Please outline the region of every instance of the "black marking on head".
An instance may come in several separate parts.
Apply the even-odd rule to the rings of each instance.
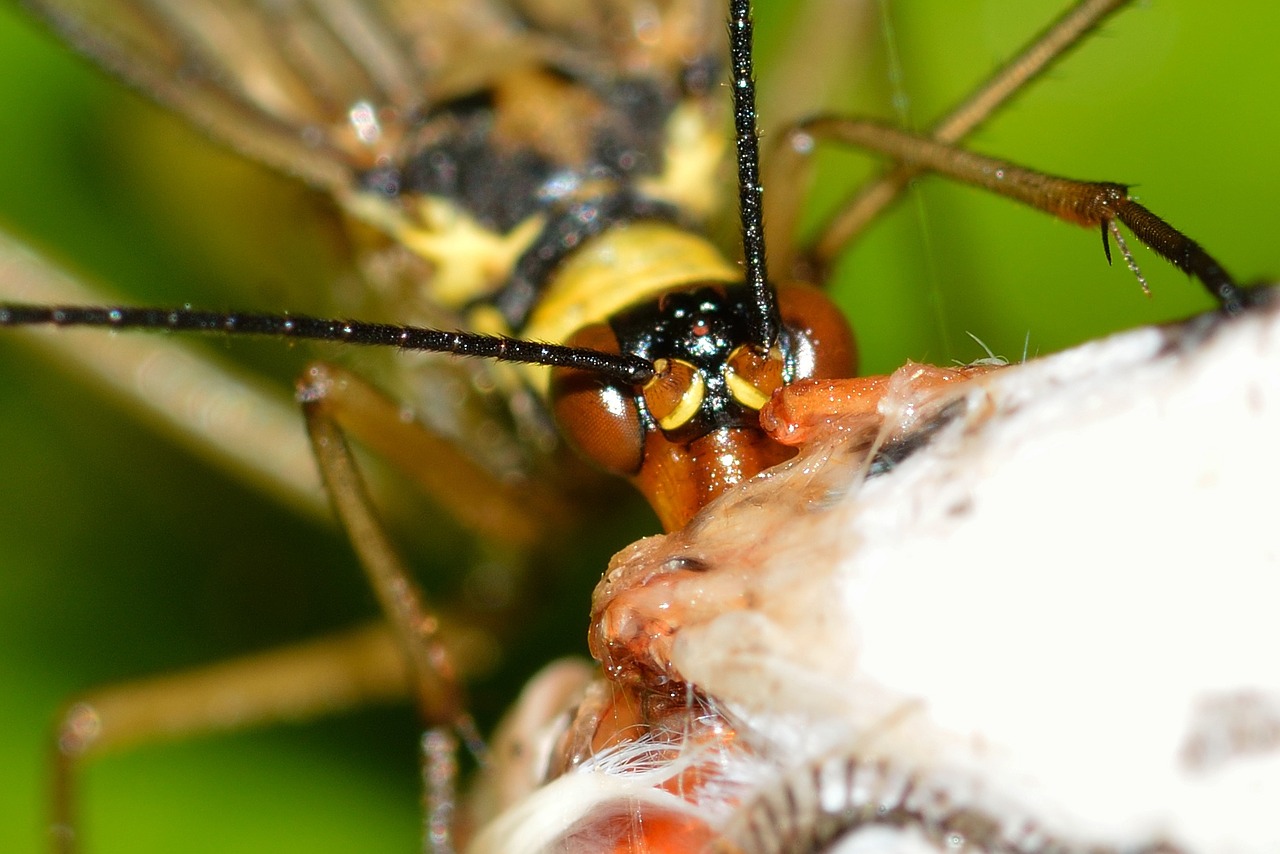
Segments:
[[[751,295],[744,286],[704,286],[692,289],[668,292],[655,301],[635,307],[612,318],[610,322],[624,353],[632,353],[650,361],[665,359],[687,362],[700,370],[705,384],[704,400],[697,414],[668,437],[675,441],[694,438],[724,427],[759,427],[759,413],[735,400],[726,382],[725,371],[729,356],[740,346],[751,343]],[[647,425],[648,429],[659,429],[655,421]]]

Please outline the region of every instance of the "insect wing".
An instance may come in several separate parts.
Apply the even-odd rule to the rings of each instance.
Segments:
[[[342,103],[324,97],[332,89],[312,85],[291,59],[270,48],[272,40],[305,42],[304,49],[332,54],[331,45],[317,45],[302,34],[317,32],[313,22],[284,14],[265,17],[250,4],[70,2],[28,4],[60,37],[104,67],[239,150],[326,189],[337,190],[349,182],[344,155],[326,136],[355,98]],[[359,91],[361,76],[354,76],[350,85],[332,95],[340,97]],[[350,72],[350,67],[337,64],[329,55],[330,69]]]
[[[437,80],[462,51],[475,51],[481,42],[501,43],[512,38],[513,19],[488,3],[370,3],[333,0],[318,2],[192,2],[112,0],[34,0],[24,4],[69,44],[102,66],[237,150],[321,188],[337,192],[349,188],[352,167],[368,167],[378,151],[373,138],[382,119],[405,122],[424,106],[429,94],[428,80]]]

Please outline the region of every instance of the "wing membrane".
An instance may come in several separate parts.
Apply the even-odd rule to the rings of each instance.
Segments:
[[[473,0],[21,0],[23,5],[83,54],[242,153],[340,196],[350,189],[353,172],[370,167],[396,147],[411,120],[432,103],[470,91],[502,71],[534,58],[600,74],[619,69],[659,72],[721,41],[712,3],[661,3],[513,0],[511,4]],[[351,117],[357,104],[370,116],[364,128]]]
[[[324,133],[306,132],[308,127],[319,127],[320,113],[309,99],[286,106],[285,93],[304,90],[297,82],[266,66],[256,40],[247,34],[240,43],[245,62],[210,51],[220,36],[192,39],[190,28],[177,28],[160,4],[83,0],[33,0],[24,4],[47,22],[64,41],[166,106],[182,114],[214,136],[246,154],[325,189],[338,190],[348,181],[344,152],[325,142]],[[217,17],[206,2],[192,2],[189,10],[207,21]],[[229,13],[214,25],[226,28]]]
[[[355,104],[368,104],[392,126],[423,108],[429,93],[428,79],[482,36],[496,41],[513,37],[512,18],[483,2],[356,2],[352,0],[23,0],[23,5],[81,53],[244,154],[339,195],[350,186],[352,170],[368,166],[383,152],[354,129],[348,115]]]

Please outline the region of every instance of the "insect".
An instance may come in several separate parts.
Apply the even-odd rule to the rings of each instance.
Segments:
[[[36,538],[36,542],[32,543],[25,549],[14,548],[14,553],[21,555],[25,553],[37,554],[43,551],[47,546],[47,540],[50,535],[54,535],[65,527],[65,522],[61,527],[58,523],[59,518],[66,520],[67,516],[55,514],[51,517],[44,517],[45,520],[38,527],[31,524],[29,519],[15,523],[15,527],[20,527],[28,531],[37,530],[41,532]],[[251,529],[257,532],[269,527],[279,528],[279,533],[288,537],[288,542],[292,543],[315,538],[314,532],[310,536],[300,532],[295,524],[291,525],[287,520],[276,519],[269,522],[260,518]],[[307,566],[307,576],[299,581],[302,585],[311,584],[310,577],[310,572],[320,572],[319,567],[324,561],[318,556],[303,560],[298,557],[294,548],[277,550],[283,556],[277,560],[269,562],[274,564],[285,563],[284,555],[288,555],[288,561],[298,560]],[[1234,248],[1218,248],[1223,246],[1223,241],[1215,235],[1203,235],[1204,242],[1217,248],[1219,252],[1232,258],[1233,262],[1242,269],[1251,269],[1247,256],[1243,257],[1244,253],[1228,254],[1234,252]],[[162,549],[170,559],[166,564],[163,571],[172,575],[175,571],[171,558],[173,554],[181,554],[185,555],[199,552],[202,550],[198,544],[189,544],[182,546],[167,546]],[[197,475],[193,473],[191,476],[175,477],[167,486],[154,486],[157,496],[166,494],[170,491],[176,491],[180,485],[179,481],[206,483],[204,473]],[[994,230],[1000,236],[998,254],[1008,254],[1010,247],[1027,242],[1011,237],[1009,233],[997,226]],[[211,498],[206,497],[197,501],[197,507],[190,511],[191,515],[205,516],[208,511],[206,505],[215,503],[226,504],[233,504],[237,501],[214,502]],[[203,571],[184,558],[182,562],[182,566],[178,571],[179,575],[201,576]],[[1204,219],[1212,222],[1215,218],[1226,223],[1233,221],[1236,217],[1229,213],[1224,213],[1216,217],[1206,214],[1196,214],[1196,220]],[[100,546],[94,541],[94,556],[86,555],[83,560],[71,560],[66,562],[72,564],[91,563],[98,558]],[[121,532],[121,526],[124,520],[116,519],[111,531],[109,539],[114,540],[125,539]],[[1124,169],[1109,164],[1104,167],[1098,166],[1096,172],[1106,175],[1123,173]],[[1056,290],[1065,293],[1075,293],[1069,288],[1057,289],[1049,285],[1045,284],[1037,287],[1037,293],[1046,294],[1052,293]],[[1158,183],[1162,188],[1167,185],[1185,184],[1190,182],[1167,180],[1158,182],[1154,179],[1149,178],[1143,182],[1148,185],[1154,185]],[[1166,206],[1161,206],[1170,217],[1180,222],[1189,221],[1190,217],[1185,214],[1177,215]],[[1114,155],[1117,148],[1124,149],[1130,146],[1119,146],[1109,141],[1105,148],[1108,155]],[[1080,172],[1093,167],[1078,166],[1072,163],[1069,168],[1064,166],[1060,171]],[[125,473],[118,472],[114,475],[95,478],[99,484],[106,480],[114,482]],[[1241,56],[1266,56],[1266,51],[1260,50],[1258,51],[1241,51]],[[170,296],[169,300],[176,299],[186,300],[192,297],[188,289],[177,296]],[[90,450],[85,454],[90,457],[102,457],[102,451],[109,445],[102,445],[97,452]],[[114,805],[100,801],[100,809],[105,813],[115,809]],[[1019,159],[1036,162],[1036,158],[1030,154],[1018,152]],[[1021,330],[1018,330],[1013,345],[1005,345],[1016,348],[1021,342]],[[105,678],[105,674],[86,680],[76,680],[75,685],[82,686],[85,681],[93,681],[100,678]],[[1096,270],[1099,265],[1096,257],[1092,257],[1088,270]],[[869,335],[875,338],[874,325],[871,329],[863,329],[863,335],[864,339]],[[252,585],[256,585],[262,583],[257,573],[250,575]],[[1182,157],[1181,168],[1185,169],[1187,161],[1195,162],[1184,153]],[[138,510],[132,511],[129,515],[135,512],[145,515],[144,505],[133,504]],[[18,535],[25,532],[15,529],[13,539],[8,541],[16,543],[20,541]],[[331,573],[325,573],[334,577],[344,576],[344,572],[338,568]],[[997,148],[994,143],[989,148],[1004,151],[1014,149],[1003,145]],[[46,419],[40,418],[35,420],[42,422],[47,421],[56,423],[59,419],[52,416]],[[27,785],[29,780],[37,778],[34,772],[23,779],[23,784]],[[1229,134],[1234,138],[1246,138],[1250,134],[1242,132],[1238,134]],[[876,276],[863,267],[862,276],[870,278]],[[266,598],[266,592],[254,593],[251,598]],[[181,517],[173,519],[173,527],[181,527]],[[1204,30],[1188,24],[1187,28],[1197,32],[1204,32]],[[900,344],[900,348],[914,349],[915,344]],[[1198,150],[1202,150],[1213,147],[1208,143],[1203,143]],[[880,290],[879,286],[859,289],[862,291]],[[19,408],[6,406],[6,413],[15,411]],[[93,541],[97,539],[86,534],[82,534],[86,540]],[[13,644],[22,647],[29,646],[31,643],[25,642]],[[158,513],[162,507],[152,507],[152,514]],[[1086,276],[1081,273],[1074,283],[1078,283]],[[92,646],[105,646],[105,643],[94,641]],[[1194,54],[1194,49],[1189,49],[1181,55]],[[1143,176],[1150,175],[1149,171],[1145,167],[1142,171]],[[1144,161],[1149,153],[1144,151],[1140,156]],[[79,582],[87,589],[91,588],[88,582]],[[1127,289],[1129,285],[1122,285],[1115,289],[1120,290]],[[293,372],[286,367],[282,372],[286,375]],[[893,280],[900,281],[906,277],[893,276]],[[25,575],[19,575],[15,573],[14,577],[26,578],[31,576]],[[1045,341],[1044,346],[1048,347],[1053,345],[1051,341]],[[1202,194],[1198,194],[1197,203],[1203,201]],[[73,579],[67,582],[74,587],[77,582]],[[112,443],[108,446],[117,449],[121,446]],[[237,781],[245,776],[256,776],[254,775],[237,775]],[[961,300],[951,299],[948,304],[956,303]],[[27,419],[33,417],[24,413],[22,418]],[[114,653],[123,659],[124,652]],[[411,812],[413,806],[409,804],[405,808]],[[52,693],[58,694],[65,693],[65,689]],[[1133,145],[1132,149],[1137,150],[1143,147]],[[64,506],[59,509],[64,513],[68,508]],[[1089,255],[1087,253],[1076,253],[1073,247],[1073,254]],[[66,423],[72,419],[63,418],[62,423]],[[25,573],[31,573],[31,568],[25,568]],[[928,327],[927,321],[919,325]],[[152,529],[155,525],[148,525],[148,531]],[[931,238],[935,230],[931,228],[930,232]],[[1160,298],[1164,300],[1166,294],[1162,293]],[[136,672],[131,666],[128,672]],[[192,655],[193,659],[204,657]],[[963,255],[963,252],[956,252],[955,255]],[[146,457],[146,459],[155,460],[155,457]],[[175,784],[172,788],[176,789],[181,788]],[[274,361],[276,357],[273,354],[270,358]],[[47,470],[41,468],[41,471],[47,474]],[[225,302],[231,302],[231,298],[227,298]],[[263,512],[262,508],[258,508],[258,512]],[[108,671],[116,674],[120,671]],[[1266,135],[1259,133],[1259,138]],[[15,493],[20,489],[15,486]],[[762,76],[768,74],[766,69]],[[215,529],[211,523],[210,530]],[[119,838],[128,838],[127,833],[126,835]],[[123,455],[118,449],[116,453]],[[1254,132],[1253,126],[1249,132]],[[134,591],[128,591],[131,596]],[[1258,29],[1263,30],[1266,28],[1260,27]],[[19,444],[14,447],[23,447]],[[939,29],[946,30],[944,26]],[[1180,93],[1186,91],[1179,89]],[[119,650],[118,646],[112,648]],[[1261,75],[1264,80],[1266,75]],[[1173,287],[1166,290],[1172,291]],[[1145,318],[1150,320],[1150,315]],[[96,791],[93,797],[97,797]],[[1179,313],[1174,310],[1173,314]],[[261,558],[260,552],[257,557]],[[163,502],[157,500],[158,504]],[[368,843],[367,837],[364,841]],[[898,22],[901,27],[902,22]],[[1037,245],[1041,241],[1036,241]],[[255,532],[255,537],[259,536]],[[216,534],[213,539],[217,539]]]

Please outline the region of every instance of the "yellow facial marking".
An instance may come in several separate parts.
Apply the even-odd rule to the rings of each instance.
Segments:
[[[740,404],[752,410],[760,410],[783,383],[784,360],[780,351],[775,347],[766,355],[762,356],[751,346],[739,346],[730,356],[726,363],[724,374],[726,384],[733,398]]]
[[[643,389],[646,404],[650,412],[663,430],[668,431],[682,427],[696,415],[705,397],[705,381],[700,371],[690,363],[679,360],[657,359],[654,365],[656,374]]]
[[[725,377],[727,386],[736,401],[747,408],[758,411],[771,399],[745,379],[732,371],[726,371]]]
[[[430,300],[454,310],[493,294],[507,281],[517,260],[541,232],[546,223],[543,214],[531,215],[504,235],[487,228],[448,199],[427,196],[420,199],[411,213],[404,205],[391,202],[375,193],[358,193],[344,200],[344,207],[356,217],[386,234],[432,265],[433,273],[425,284]]]
[[[506,234],[500,234],[484,226],[447,200],[425,196],[419,203],[419,223],[404,223],[395,236],[408,248],[433,263],[437,269],[430,282],[432,298],[445,306],[455,308],[494,292],[509,278],[517,260],[542,231],[545,221],[542,215],[530,216]]]

